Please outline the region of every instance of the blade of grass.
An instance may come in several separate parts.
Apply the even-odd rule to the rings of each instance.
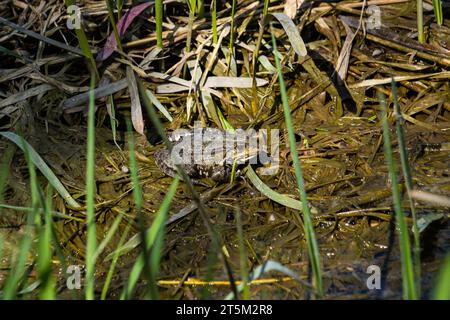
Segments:
[[[27,222],[25,228],[24,235],[21,241],[18,254],[17,259],[13,259],[15,264],[8,275],[4,285],[3,292],[3,299],[8,300],[15,299],[18,289],[18,285],[25,271],[26,267],[27,257],[30,251],[32,244],[32,240],[33,229],[32,225],[34,221],[35,217],[34,211],[27,216]]]
[[[419,43],[424,43],[425,41],[424,29],[423,24],[423,5],[422,1],[424,0],[417,0],[416,4],[417,10],[417,21],[418,35],[418,39]]]
[[[205,14],[205,9],[204,0],[198,0],[198,5],[197,3],[198,11],[198,17],[201,19],[203,19]]]
[[[94,57],[91,50],[85,33],[83,28],[80,25],[80,28],[75,28],[75,31],[81,50],[88,61],[88,65],[91,72],[95,74],[97,80],[99,77],[99,75]],[[73,6],[71,5],[76,5],[75,0],[64,0],[66,7]]]
[[[105,237],[104,238],[98,246],[95,255],[95,259],[98,259],[100,255],[104,250],[115,234],[118,229],[123,218],[123,217],[124,216],[120,215],[115,218],[115,219],[111,226],[109,227]]]
[[[14,205],[1,204],[0,202],[0,208],[4,208],[14,210],[26,212],[28,213],[33,211],[33,208],[29,207],[13,206]],[[80,218],[74,217],[69,215],[54,211],[51,212],[51,213],[54,217],[59,218],[71,220],[81,222],[85,221],[84,220]],[[42,209],[39,209],[39,213],[43,211]]]
[[[167,218],[169,208],[179,183],[179,178],[175,178],[170,186],[156,215],[155,219],[150,228],[146,233],[146,249],[149,250],[153,247],[156,241],[163,241],[159,235],[165,227],[165,222]],[[136,285],[144,266],[144,256],[142,253],[136,261],[130,273],[129,279],[125,290],[122,295],[122,298],[128,298],[132,297],[134,289]]]
[[[450,300],[450,254],[448,254],[445,259],[443,264],[439,272],[434,290],[433,295],[433,299],[440,300]]]
[[[420,251],[420,234],[417,221],[417,217],[413,198],[412,200],[411,194],[413,187],[413,181],[408,157],[407,148],[405,140],[405,136],[403,127],[405,122],[402,115],[398,99],[397,89],[395,81],[392,78],[392,92],[395,111],[397,139],[398,141],[401,161],[402,169],[405,180],[405,184],[410,205],[413,226],[414,246],[413,254],[414,258],[415,275],[417,295],[420,298],[420,282],[421,274]]]
[[[37,213],[39,209],[40,200],[39,191],[39,187],[36,173],[33,161],[31,161],[30,153],[24,140],[21,137],[20,145],[23,146],[24,154],[27,161],[30,178],[31,199],[33,211],[27,215],[27,221],[24,234],[22,238],[16,262],[14,266],[11,270],[5,282],[3,293],[3,298],[7,300],[15,299],[18,291],[19,291],[19,284],[26,270],[27,258],[28,255],[32,246],[34,226],[33,226],[36,222]]]
[[[110,120],[110,124],[113,138],[113,141],[120,151],[121,149],[117,142],[117,131],[118,121],[116,117],[115,110],[115,105],[113,95],[109,96],[109,103],[107,103],[108,112]]]
[[[282,103],[285,117],[285,121],[288,132],[289,145],[295,171],[295,174],[299,190],[303,213],[304,230],[306,239],[314,283],[315,288],[319,297],[323,296],[322,273],[320,263],[320,255],[311,218],[311,215],[304,184],[303,175],[298,153],[296,147],[295,135],[289,105],[287,92],[280,61],[276,53],[277,51],[277,45],[273,31],[271,31],[274,55],[278,74]]]
[[[185,50],[187,54],[191,51],[192,33],[193,25],[195,18],[196,4],[196,0],[186,0],[188,4],[189,8],[189,14],[188,29],[186,43],[186,48]],[[183,67],[183,77],[185,80],[187,67],[186,63]]]
[[[119,21],[122,16],[123,2],[123,1],[124,0],[116,0],[116,6],[118,13],[118,19]]]
[[[242,299],[245,300],[250,300],[251,298],[248,281],[249,277],[247,263],[247,254],[244,242],[244,238],[243,231],[241,215],[239,208],[236,208],[235,212],[236,216],[237,231],[239,244],[240,262],[240,267],[242,282],[242,288],[243,292]]]
[[[389,126],[387,116],[387,106],[385,96],[380,92],[378,92],[378,98],[380,102],[382,113],[383,138],[384,142],[384,151],[389,172],[391,183],[395,214],[399,235],[402,271],[403,289],[403,295],[404,299],[417,299],[414,277],[409,236],[405,218],[402,207],[402,203],[398,182],[395,163],[393,157],[392,145],[389,133]]]
[[[157,233],[155,237],[154,243],[150,251],[150,281],[152,284],[152,290],[150,293],[150,297],[155,300],[160,298],[158,289],[157,284],[157,277],[159,273],[160,268],[160,264],[163,246],[164,242],[165,230],[166,222],[168,214],[168,210],[167,210],[164,217],[160,220],[163,220],[158,227]]]
[[[190,52],[191,48],[192,34],[193,23],[195,19],[196,5],[197,1],[195,0],[187,0],[189,7],[189,11],[188,32],[187,36],[186,45],[186,53]]]
[[[117,44],[118,49],[122,52],[123,52],[121,41],[117,27],[117,26],[114,15],[113,9],[113,5],[112,0],[106,0],[107,7],[109,19],[113,29]]]
[[[156,283],[152,282],[152,272],[150,268],[150,260],[149,249],[147,246],[147,241],[142,210],[143,201],[142,192],[140,185],[138,171],[138,167],[135,154],[134,139],[130,121],[126,119],[127,129],[129,152],[129,164],[133,189],[133,196],[138,219],[140,241],[141,245],[141,254],[143,258],[143,268],[147,283],[147,291],[144,295],[150,294],[150,297],[155,297],[157,293]]]
[[[437,23],[441,26],[442,26],[443,22],[443,15],[442,4],[442,0],[433,0],[433,2],[432,2],[435,15]]]
[[[278,193],[265,184],[258,176],[254,170],[249,165],[246,169],[246,177],[250,180],[257,190],[270,199],[280,204],[290,208],[301,211],[303,207],[302,202],[292,198],[286,195]]]
[[[41,172],[45,176],[49,182],[58,192],[68,205],[75,208],[80,208],[81,206],[74,200],[70,194],[52,171],[45,162],[35,150],[32,146],[27,143],[22,137],[12,132],[0,132],[0,135],[8,139],[13,142],[18,146],[24,151],[27,150],[30,156],[30,159],[34,164]]]
[[[117,248],[114,253],[112,261],[106,277],[104,285],[102,289],[101,296],[100,300],[105,300],[108,292],[109,288],[114,272],[118,259],[120,256],[120,252],[118,249],[123,245],[131,227],[131,223],[128,223],[121,237],[117,246]]]
[[[270,0],[265,0],[263,12],[264,17],[265,16],[267,15],[270,2]]]
[[[39,298],[45,300],[53,300],[56,296],[56,283],[52,269],[52,256],[51,241],[52,233],[51,235],[52,214],[51,214],[53,190],[50,184],[47,189],[47,195],[45,203],[43,220],[45,222],[39,226],[38,251],[37,263],[38,275],[40,282]]]
[[[157,41],[157,45],[159,48],[163,48],[162,34],[163,14],[163,1],[161,0],[155,0],[155,11],[156,27]]]
[[[87,227],[86,267],[85,296],[87,300],[94,300],[94,292],[96,252],[97,243],[96,236],[95,207],[95,196],[96,192],[95,183],[95,162],[96,158],[95,153],[95,103],[94,90],[96,81],[94,74],[91,74],[90,93],[89,98],[88,125],[87,149],[86,182],[86,205],[87,215],[86,219]]]
[[[213,42],[215,45],[218,41],[217,26],[217,0],[212,0],[211,7],[212,26],[213,36]]]

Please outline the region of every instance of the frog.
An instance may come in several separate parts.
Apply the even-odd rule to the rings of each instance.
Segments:
[[[230,180],[233,170],[233,166],[235,166],[235,177],[242,177],[244,167],[250,163],[257,163],[258,153],[260,151],[256,142],[258,135],[255,131],[248,132],[241,129],[234,131],[205,127],[207,128],[179,129],[168,134],[168,140],[172,143],[173,148],[171,153],[167,148],[162,148],[154,153],[155,163],[160,170],[167,175],[173,177],[177,176],[177,163],[191,179],[194,184],[204,185],[200,179],[209,178],[216,182],[222,183]]]

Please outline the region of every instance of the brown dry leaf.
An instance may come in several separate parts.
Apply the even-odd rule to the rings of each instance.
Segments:
[[[351,50],[353,41],[355,37],[355,34],[345,22],[342,22],[345,28],[347,35],[344,44],[337,60],[335,68],[339,75],[339,79],[343,81],[345,81],[347,74]]]
[[[212,76],[207,78],[206,82],[202,88],[208,88],[212,87],[217,88],[252,88],[253,82],[253,78],[247,77],[236,77],[216,76]],[[268,82],[266,79],[256,78],[256,83],[257,87],[266,85]]]
[[[47,84],[43,84],[38,86],[37,86],[10,96],[4,100],[0,101],[0,108],[2,108],[15,103],[28,99],[28,98],[42,94],[55,88],[51,85]]]
[[[131,117],[133,126],[136,131],[142,135],[144,135],[144,124],[142,111],[142,107],[140,102],[136,79],[132,68],[128,66],[126,71],[129,91],[130,95],[131,103]]]
[[[189,87],[187,87],[183,85],[168,83],[170,84],[163,84],[158,86],[156,92],[159,94],[169,94],[187,91],[189,90]]]
[[[414,80],[427,78],[440,79],[450,79],[450,72],[445,71],[443,72],[434,73],[428,74],[422,74],[410,76],[396,76],[388,78],[378,79],[369,79],[349,85],[350,89],[351,88],[370,87],[378,85],[387,84],[391,83],[392,79],[393,79],[397,82]]]
[[[303,4],[304,0],[287,0],[285,1],[284,10],[284,14],[286,14],[289,18],[294,19],[296,15],[298,10],[301,6]]]

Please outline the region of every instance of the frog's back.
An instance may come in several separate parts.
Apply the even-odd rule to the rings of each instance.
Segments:
[[[172,154],[166,149],[161,149],[155,153],[155,162],[162,172],[170,176],[175,176],[177,172],[175,163],[179,164],[190,177],[195,179],[210,178],[216,181],[223,182],[228,180],[232,172],[233,163],[240,165],[247,163],[249,159],[257,156],[257,148],[255,144],[247,144],[248,137],[245,131],[241,130],[234,132],[221,130],[214,128],[196,128],[192,129],[180,129],[170,133],[168,137],[173,144],[174,148]]]

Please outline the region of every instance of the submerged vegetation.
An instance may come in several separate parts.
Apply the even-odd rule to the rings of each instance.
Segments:
[[[226,1],[68,1],[1,2],[0,6],[0,273],[0,297],[4,299],[148,299],[450,299],[450,218],[450,35],[449,6],[438,0],[297,1],[240,0]],[[172,150],[174,142],[168,133],[181,128],[193,128],[194,123],[223,130],[254,129],[279,130],[278,166],[275,174],[264,174],[266,167],[231,163],[231,177],[224,183],[205,178],[200,182],[182,165],[175,166],[176,177],[169,177],[155,165],[154,153],[162,148]]]

